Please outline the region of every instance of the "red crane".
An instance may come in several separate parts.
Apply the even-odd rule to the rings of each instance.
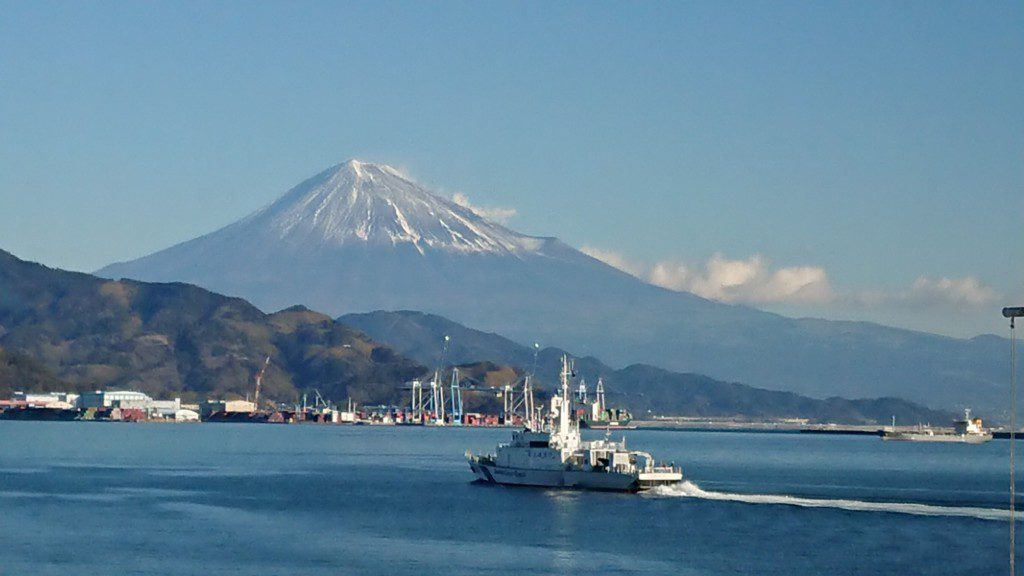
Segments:
[[[266,370],[269,365],[270,360],[270,356],[267,356],[264,364],[258,373],[255,379],[255,386],[254,403],[255,411],[259,411],[259,400],[261,384],[264,375]]]

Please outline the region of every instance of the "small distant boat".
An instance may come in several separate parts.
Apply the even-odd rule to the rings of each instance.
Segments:
[[[496,455],[475,455],[468,450],[465,454],[472,471],[482,481],[496,484],[635,492],[659,486],[677,483],[683,479],[681,469],[673,465],[658,465],[650,453],[626,449],[625,439],[619,442],[606,439],[585,442],[581,441],[578,419],[573,411],[568,382],[571,372],[567,357],[563,357],[561,393],[552,396],[550,417],[543,426],[534,427],[529,421],[525,429],[514,433],[510,443],[498,445]]]
[[[882,437],[884,441],[946,442],[951,443],[979,444],[992,440],[993,436],[991,432],[985,429],[981,418],[971,418],[969,409],[965,409],[965,415],[963,419],[954,421],[953,431],[937,431],[929,427],[920,427],[916,430],[906,431],[896,431],[893,425],[893,429],[884,431]]]

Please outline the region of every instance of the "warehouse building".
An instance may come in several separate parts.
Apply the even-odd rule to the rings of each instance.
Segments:
[[[79,398],[79,408],[85,409],[94,408],[136,408],[143,409],[148,411],[154,400],[144,393],[135,391],[95,391],[91,392],[82,393]]]

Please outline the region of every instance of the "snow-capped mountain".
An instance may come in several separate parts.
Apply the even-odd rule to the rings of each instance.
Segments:
[[[390,166],[362,162],[353,159],[333,167],[301,183],[275,202],[244,220],[241,225],[272,231],[282,242],[301,247],[339,247],[355,244],[395,246],[406,243],[422,254],[431,250],[467,253],[517,254],[538,250],[543,244],[542,240],[517,233],[484,218],[447,198],[432,194]]]
[[[189,282],[225,294],[243,297],[268,312],[299,304],[334,315],[382,310],[415,310],[441,315],[457,322],[527,343],[535,341],[598,356],[611,364],[646,363],[677,371],[702,373],[715,378],[821,397],[900,396],[939,408],[996,406],[1001,395],[1003,341],[997,338],[955,339],[862,323],[787,318],[745,307],[723,304],[655,287],[590,257],[553,238],[532,237],[515,232],[419,185],[391,167],[349,160],[306,180],[266,207],[227,227],[133,261],[111,265],[97,273],[111,278]]]
[[[461,318],[502,317],[501,309],[519,310],[519,321],[532,322],[535,307],[516,302],[522,293],[533,299],[543,290],[553,299],[543,306],[545,316],[552,311],[551,303],[563,298],[561,290],[596,272],[599,276],[578,295],[606,284],[607,277],[632,285],[638,281],[554,239],[528,236],[506,228],[441,195],[433,193],[389,166],[349,159],[306,180],[263,208],[217,231],[130,262],[110,265],[99,271],[98,275],[162,281],[184,281],[247,299],[265,310],[278,310],[298,303],[333,314],[360,311],[406,308],[452,314],[461,311]]]

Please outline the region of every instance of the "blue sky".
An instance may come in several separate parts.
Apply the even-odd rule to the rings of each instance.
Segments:
[[[0,2],[0,248],[49,265],[85,271],[146,254],[218,228],[261,207],[304,178],[348,157],[387,162],[446,194],[462,193],[478,206],[514,209],[508,225],[523,232],[558,237],[660,285],[794,315],[862,319],[961,336],[1005,331],[998,307],[1024,303],[1024,67],[1024,5],[1018,2],[680,2],[672,3],[322,2]]]

